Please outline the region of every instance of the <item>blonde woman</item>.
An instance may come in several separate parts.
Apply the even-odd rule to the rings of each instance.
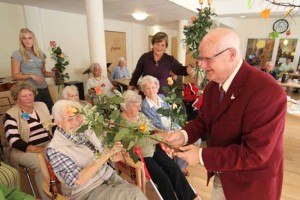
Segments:
[[[41,101],[45,103],[50,111],[51,111],[53,104],[52,98],[51,98],[45,78],[48,77],[54,77],[55,73],[46,71],[45,62],[46,57],[39,47],[35,36],[33,32],[26,28],[21,28],[19,35],[19,44],[20,48],[14,52],[11,56],[11,68],[12,76],[14,80],[27,80],[31,82],[37,89],[38,93],[35,98],[35,101]]]

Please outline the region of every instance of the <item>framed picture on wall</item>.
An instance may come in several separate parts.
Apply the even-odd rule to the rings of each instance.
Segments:
[[[111,63],[111,66],[109,67],[113,67],[117,65],[119,56],[120,57],[124,57],[126,60],[126,34],[125,32],[121,32],[105,31],[105,35],[106,51],[106,57],[107,63]]]
[[[248,39],[247,46],[246,54],[245,59],[250,65],[260,68],[262,68],[267,61],[271,60],[274,48],[274,40],[270,39],[262,38],[256,38],[252,39]]]

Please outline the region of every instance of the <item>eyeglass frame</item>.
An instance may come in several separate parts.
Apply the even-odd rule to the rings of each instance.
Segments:
[[[232,47],[229,47],[221,51],[213,56],[209,57],[202,57],[204,58],[199,57],[197,60],[199,65],[201,65],[201,64],[203,61],[207,63],[208,63],[213,59],[217,57],[223,53],[230,49],[232,49]]]

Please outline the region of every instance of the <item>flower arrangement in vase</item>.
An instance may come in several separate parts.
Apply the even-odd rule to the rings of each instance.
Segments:
[[[50,52],[51,58],[55,61],[55,65],[52,69],[53,72],[55,72],[55,76],[54,77],[56,86],[57,85],[62,85],[65,83],[65,79],[69,79],[69,74],[67,73],[65,73],[66,67],[69,63],[67,56],[63,53],[60,47],[61,46],[57,46],[55,41],[50,41]]]

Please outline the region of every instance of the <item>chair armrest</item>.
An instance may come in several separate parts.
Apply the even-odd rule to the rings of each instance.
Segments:
[[[133,159],[129,157],[125,157],[125,160],[124,162],[124,160],[120,161],[121,162],[125,164],[125,161],[126,161],[127,165],[134,168],[138,168],[139,169],[144,168],[144,163],[140,162],[142,161],[137,161],[135,164],[133,160],[131,160]]]

